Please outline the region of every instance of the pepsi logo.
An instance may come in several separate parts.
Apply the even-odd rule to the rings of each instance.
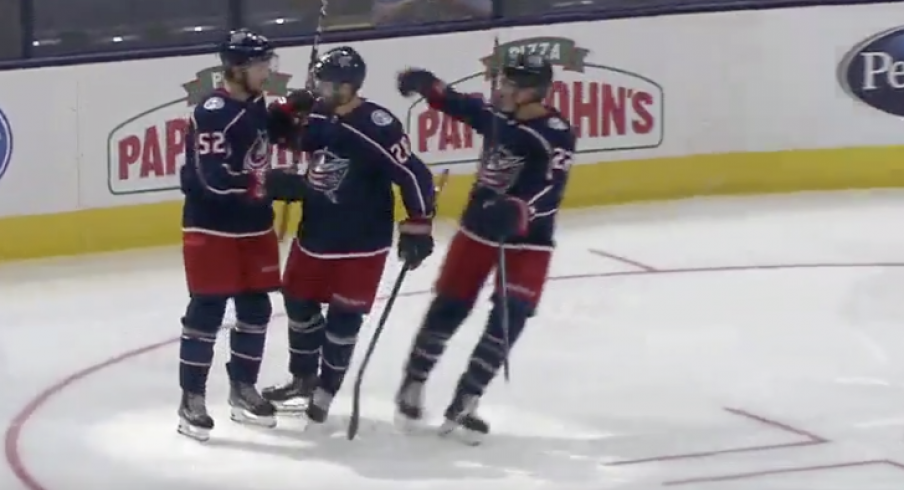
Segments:
[[[13,151],[13,135],[10,122],[1,109],[0,111],[0,179],[5,174],[11,162]]]
[[[873,108],[886,113],[898,116],[904,116],[904,26],[899,26],[874,35],[858,44],[845,55],[838,68],[839,83],[849,95]]]

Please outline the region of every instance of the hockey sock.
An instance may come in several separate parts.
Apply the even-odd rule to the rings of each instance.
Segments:
[[[185,391],[192,393],[201,394],[205,393],[207,381],[214,354],[214,348],[218,331],[225,313],[227,299],[219,297],[192,297],[182,321],[183,326],[180,344],[180,367],[179,371],[180,387]]]
[[[273,312],[269,297],[266,293],[239,295],[234,299],[237,319],[236,324],[230,332],[230,340],[231,356],[227,368],[231,380],[244,383],[256,384],[265,345],[267,325]]]
[[[321,307],[319,303],[295,300],[286,298],[286,308],[289,318],[288,330],[290,359],[289,370],[292,375],[298,377],[308,376],[317,374],[320,362],[321,349],[325,338],[325,321],[321,313]]]
[[[238,321],[230,332],[230,340],[231,356],[227,366],[230,379],[237,382],[256,384],[265,345],[267,325],[252,325]]]
[[[424,382],[446,349],[448,341],[468,316],[472,307],[472,303],[438,296],[432,302],[415,339],[405,369],[407,377]]]
[[[505,333],[503,329],[501,305],[495,300],[483,333],[473,351],[467,368],[459,380],[458,391],[479,396],[483,394],[486,388],[494,378],[516,340],[520,337],[527,320],[531,316],[533,308],[530,304],[516,298],[508,298],[509,317],[508,352],[505,343]]]
[[[351,360],[356,343],[359,331],[363,322],[363,313],[345,310],[335,305],[331,305],[327,314],[325,342],[323,345],[320,384],[323,389],[332,394],[337,393],[343,381]]]

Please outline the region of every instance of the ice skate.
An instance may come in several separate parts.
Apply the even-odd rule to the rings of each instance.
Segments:
[[[404,432],[410,432],[421,427],[425,416],[424,403],[424,394],[425,382],[406,377],[401,386],[395,398],[396,410],[394,421],[397,428]]]
[[[230,389],[229,402],[231,409],[231,417],[233,421],[239,423],[271,428],[276,426],[276,410],[273,404],[261,396],[252,384],[233,382]]]
[[[480,398],[476,395],[458,392],[452,402],[446,410],[444,415],[445,419],[439,430],[439,434],[444,437],[455,437],[466,444],[475,446],[481,444],[489,432],[489,424],[476,413]]]
[[[304,412],[304,416],[308,423],[306,430],[313,428],[323,427],[328,417],[330,407],[332,403],[334,396],[321,388],[317,388],[311,397]]]
[[[279,411],[293,413],[303,413],[307,407],[308,403],[318,385],[318,378],[315,374],[310,376],[296,376],[284,384],[265,388],[262,392],[262,397],[273,404]]]
[[[214,428],[214,421],[207,411],[205,397],[203,394],[196,394],[183,391],[182,397],[178,413],[180,420],[177,430],[180,434],[202,442],[209,440],[211,430]]]

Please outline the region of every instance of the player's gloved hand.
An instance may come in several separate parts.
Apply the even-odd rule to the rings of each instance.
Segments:
[[[422,264],[421,263],[433,253],[434,249],[434,239],[432,235],[432,220],[428,218],[410,218],[400,223],[399,230],[398,257],[413,270]]]
[[[525,201],[511,196],[500,196],[491,198],[482,204],[481,214],[484,227],[494,240],[501,242],[513,237],[523,236],[527,231],[530,214],[530,209]]]
[[[289,202],[299,201],[303,199],[307,191],[307,183],[304,177],[296,172],[292,169],[272,169],[266,175],[264,182],[264,187],[266,196],[273,200]]]
[[[291,92],[286,98],[275,101],[268,106],[268,120],[267,127],[269,138],[278,145],[293,148],[302,126],[305,124],[317,101],[316,97],[311,91],[303,89]]]
[[[445,88],[441,80],[436,77],[433,73],[427,70],[416,68],[410,68],[398,74],[397,83],[398,90],[402,96],[408,97],[416,93],[428,98],[433,95],[441,93]]]

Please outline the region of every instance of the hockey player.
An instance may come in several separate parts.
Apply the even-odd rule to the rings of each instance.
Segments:
[[[205,390],[214,352],[214,345],[229,299],[233,299],[237,321],[230,333],[231,357],[226,367],[231,384],[229,399],[234,421],[267,426],[275,425],[275,409],[255,388],[264,347],[266,328],[271,316],[271,305],[268,293],[280,287],[278,243],[273,228],[272,202],[265,195],[262,178],[270,163],[267,108],[264,102],[263,87],[271,72],[271,64],[275,59],[274,49],[266,38],[246,30],[233,31],[218,50],[224,71],[225,85],[205,97],[193,111],[186,140],[186,162],[180,172],[181,189],[185,197],[183,209],[183,253],[190,300],[182,322],[179,375],[182,392],[179,433],[204,441],[215,424],[206,409]]]
[[[555,216],[560,205],[575,150],[575,137],[570,126],[557,111],[542,104],[554,80],[552,67],[544,57],[533,55],[520,55],[508,60],[503,67],[500,87],[492,105],[455,91],[427,70],[409,69],[398,76],[398,88],[402,95],[420,94],[434,108],[463,121],[484,136],[484,150],[477,178],[457,233],[451,243],[435,287],[435,295],[412,346],[396,401],[399,421],[405,424],[423,419],[424,384],[450,339],[467,317],[482,286],[497,264],[498,248],[504,245],[507,301],[503,303],[497,287],[492,299],[493,306],[483,334],[473,351],[467,369],[460,378],[440,431],[445,435],[461,428],[474,444],[489,431],[489,425],[476,414],[477,402],[504,362],[507,350],[520,336],[528,319],[534,315],[542,293],[554,245]],[[508,315],[507,332],[503,320],[504,309]]]
[[[324,54],[312,69],[317,93],[297,92],[271,116],[286,121],[304,121],[296,149],[314,155],[304,175],[275,171],[267,177],[267,188],[275,200],[302,200],[302,219],[284,273],[283,295],[289,322],[290,373],[293,378],[286,384],[265,389],[262,395],[284,409],[301,408],[306,400],[305,416],[313,423],[323,423],[349,366],[363,318],[372,308],[393,237],[394,219],[393,183],[399,186],[408,217],[399,226],[398,256],[410,269],[418,266],[433,252],[432,221],[435,206],[432,173],[412,151],[401,122],[386,109],[357,95],[366,75],[366,63],[352,47],[338,47]],[[321,99],[315,108],[313,101],[315,95]],[[325,317],[321,307],[328,304]]]

